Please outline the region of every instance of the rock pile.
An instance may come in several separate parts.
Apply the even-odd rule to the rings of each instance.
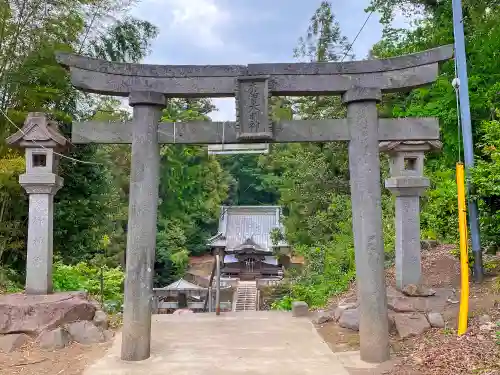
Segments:
[[[63,348],[73,340],[84,345],[110,340],[113,336],[113,332],[108,330],[108,322],[106,314],[98,309],[85,293],[77,292],[57,293],[50,295],[36,295],[14,294],[0,296],[0,351],[7,352],[12,352],[29,342],[35,341],[42,348],[48,350],[55,350]]]
[[[423,333],[432,327],[440,328],[444,328],[446,324],[442,313],[450,302],[449,301],[450,290],[444,289],[433,290],[423,286],[409,285],[404,290],[399,291],[392,287],[387,288],[388,317],[390,330],[395,330],[401,339],[419,335]],[[359,332],[359,303],[356,301],[347,301],[340,304],[334,309],[330,311],[323,311],[315,312],[313,319],[314,324],[323,324],[329,321],[334,321],[341,327]]]

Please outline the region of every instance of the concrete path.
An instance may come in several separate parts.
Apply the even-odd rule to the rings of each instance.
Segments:
[[[124,362],[120,360],[121,335],[117,335],[113,346],[104,357],[85,371],[83,375],[163,375],[167,374],[184,375],[307,375],[349,375],[340,358],[329,349],[318,334],[308,318],[294,318],[287,312],[263,312],[252,312],[225,313],[218,317],[213,314],[155,315],[153,319],[152,332],[152,356],[147,360],[139,362]]]

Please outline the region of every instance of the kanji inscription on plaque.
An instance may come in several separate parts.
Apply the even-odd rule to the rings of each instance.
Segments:
[[[248,77],[238,77],[235,95],[236,99],[236,111],[238,136],[238,140],[257,141],[273,140],[272,125],[269,115],[270,111],[270,103],[269,76],[250,76]]]

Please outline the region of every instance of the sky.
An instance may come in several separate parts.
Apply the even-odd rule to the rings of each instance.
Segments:
[[[159,28],[160,34],[153,43],[151,53],[143,62],[154,64],[243,64],[269,62],[293,62],[293,50],[297,45],[298,39],[306,34],[311,16],[320,4],[322,0],[141,0],[132,10],[132,16],[151,22]],[[363,11],[369,5],[369,0],[332,0],[333,9],[343,34],[352,42],[368,15]],[[381,28],[378,15],[374,14],[368,22],[352,48],[357,60],[365,58],[373,44],[380,40]],[[209,116],[215,121],[224,121],[235,120],[234,98],[212,100],[219,110]],[[406,26],[406,20],[397,16],[395,23],[398,27]]]

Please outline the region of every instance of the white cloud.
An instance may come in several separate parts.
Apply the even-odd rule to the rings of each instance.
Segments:
[[[207,49],[220,48],[224,45],[224,29],[233,18],[228,10],[220,6],[217,0],[142,0],[132,11],[133,15],[142,19],[148,20],[160,28],[160,34],[159,39],[177,39],[190,45]]]
[[[214,0],[167,0],[168,5],[172,13],[173,19],[168,28],[177,35],[181,34],[192,42],[192,43],[201,47],[208,48],[220,47],[224,45],[224,41],[221,34],[224,25],[228,23],[231,19],[230,13],[218,6]]]

